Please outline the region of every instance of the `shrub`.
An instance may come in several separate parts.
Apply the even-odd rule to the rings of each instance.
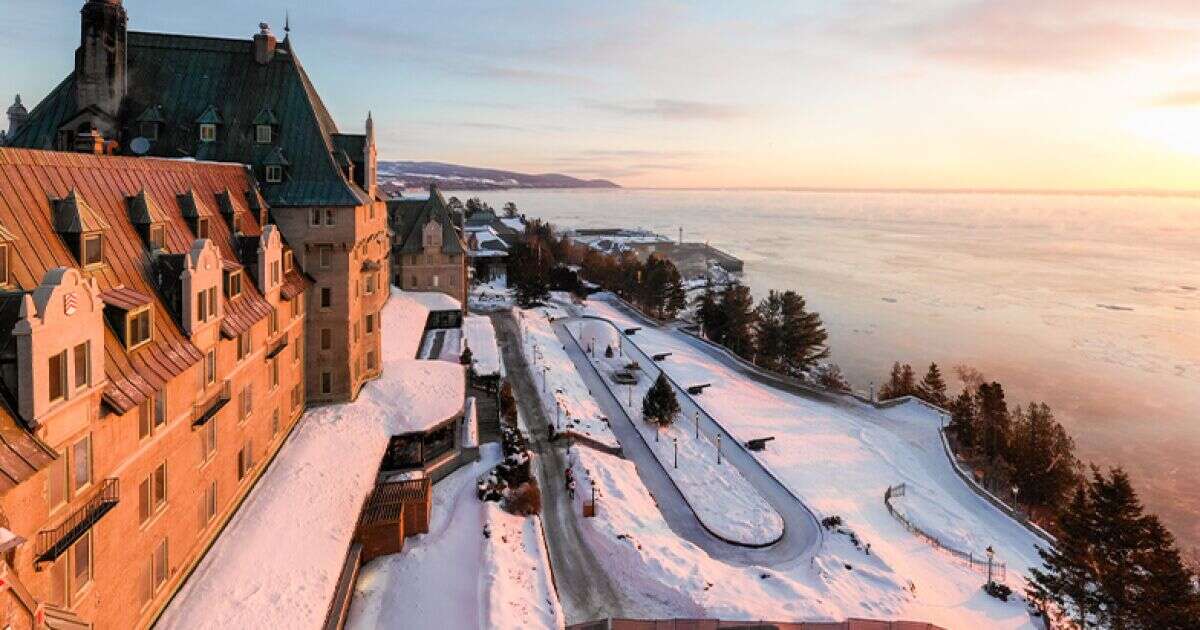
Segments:
[[[1002,601],[1007,602],[1012,593],[1011,588],[1004,584],[998,583],[993,581],[986,584],[983,588],[988,594]]]
[[[531,480],[518,486],[510,491],[505,502],[505,509],[514,515],[525,516],[539,514],[541,509],[541,500],[540,489],[535,479]]]
[[[842,517],[835,515],[834,515],[823,518],[821,521],[822,526],[828,529],[832,529],[838,527],[840,527],[843,523]]]

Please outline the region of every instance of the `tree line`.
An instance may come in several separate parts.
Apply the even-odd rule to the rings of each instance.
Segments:
[[[835,389],[846,389],[845,383],[835,366],[820,370],[820,362],[829,356],[828,336],[818,313],[809,311],[803,297],[794,291],[769,291],[768,295],[755,304],[749,288],[739,283],[732,283],[722,288],[707,287],[695,300],[696,318],[701,328],[701,335],[763,368],[790,376],[828,381],[831,375],[835,377],[833,384]]]
[[[1053,617],[1068,620],[1082,627],[1143,628],[1195,628],[1200,615],[1200,591],[1196,577],[1181,557],[1173,537],[1156,516],[1145,512],[1127,475],[1120,467],[1104,472],[1093,466],[1087,474],[1075,453],[1075,443],[1045,402],[1009,408],[1002,384],[985,379],[975,370],[959,370],[965,388],[953,400],[948,397],[946,383],[937,365],[932,363],[919,383],[911,366],[896,363],[879,393],[882,400],[911,395],[949,410],[948,438],[956,454],[983,473],[985,486],[1026,510],[1029,517],[1057,535],[1057,546],[1038,550],[1044,566],[1031,568],[1031,579],[1026,595],[1034,608]]]

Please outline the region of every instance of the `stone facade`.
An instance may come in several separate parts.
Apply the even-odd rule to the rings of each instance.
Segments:
[[[440,191],[431,185],[428,199],[404,199],[389,201],[387,205],[388,219],[395,234],[391,255],[394,283],[406,291],[428,291],[445,293],[459,301],[466,308],[469,285],[467,251],[460,226],[455,221]]]

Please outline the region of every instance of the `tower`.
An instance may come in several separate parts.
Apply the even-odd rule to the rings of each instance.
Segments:
[[[93,120],[93,125],[106,136],[110,136],[122,102],[127,92],[127,13],[120,0],[88,0],[81,10],[81,43],[76,52],[75,67],[77,105],[80,111],[94,108],[112,121]]]
[[[27,120],[29,115],[28,110],[22,105],[21,96],[17,93],[14,103],[7,110],[7,114],[9,123],[8,132],[8,136],[13,136],[19,127]]]

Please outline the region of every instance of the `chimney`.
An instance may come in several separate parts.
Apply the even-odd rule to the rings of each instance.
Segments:
[[[127,92],[127,14],[120,0],[87,0],[81,11],[81,43],[76,52],[75,64],[77,109],[83,110],[94,106],[115,121]]]
[[[267,23],[260,23],[260,32],[253,37],[255,61],[261,65],[266,65],[270,63],[274,56],[277,44],[277,40],[271,32]]]
[[[93,154],[94,155],[102,155],[106,154],[107,145],[105,139],[97,129],[93,128],[86,132],[78,133],[75,138],[75,148],[76,152]]]
[[[14,135],[19,127],[25,123],[29,116],[28,111],[23,105],[19,93],[15,97],[15,103],[7,109],[7,114],[9,122],[8,135],[10,138]]]

